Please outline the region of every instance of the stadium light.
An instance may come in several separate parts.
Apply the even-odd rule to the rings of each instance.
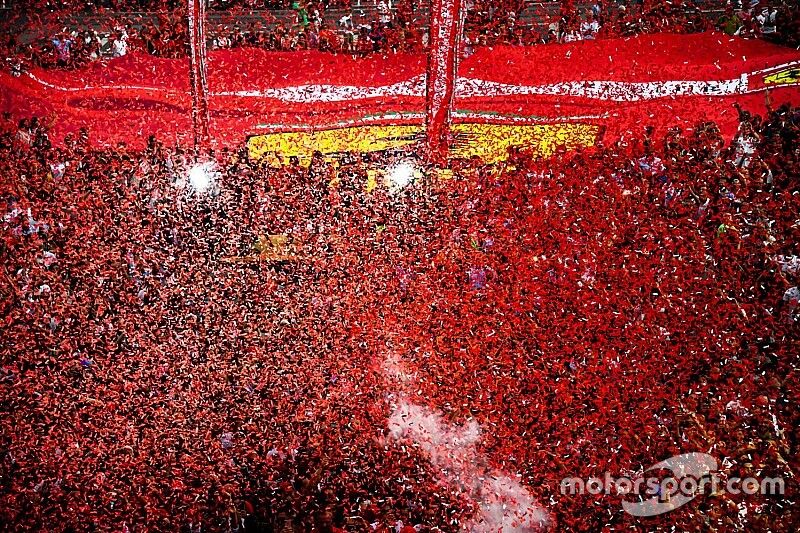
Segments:
[[[206,192],[211,188],[214,183],[216,175],[213,162],[206,162],[196,164],[189,169],[188,176],[189,183],[191,187],[196,193],[201,194]]]
[[[415,180],[416,168],[409,161],[401,161],[388,170],[387,175],[389,182],[389,188],[396,192],[405,188]]]

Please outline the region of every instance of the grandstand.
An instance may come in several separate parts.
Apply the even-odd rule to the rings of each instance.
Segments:
[[[170,14],[178,7],[180,3],[143,3],[132,2],[122,9],[110,1],[101,12],[91,8],[89,3],[78,4],[82,9],[67,11],[68,15],[58,17],[58,23],[67,29],[80,31],[93,30],[104,36],[108,36],[110,31],[109,22],[129,28],[139,28],[143,26],[157,26],[164,21],[158,15]],[[246,33],[253,31],[253,26],[258,25],[258,32],[270,33],[280,24],[291,27],[295,23],[296,12],[287,6],[264,9],[263,3],[257,3],[254,8],[236,10],[233,17],[230,10],[236,5],[228,2],[213,3],[209,4],[208,22],[212,39],[218,27],[221,32],[240,31]],[[519,1],[519,11],[516,15],[516,25],[522,31],[528,30],[546,35],[549,26],[561,18],[562,12],[561,2],[556,1],[542,2]],[[322,26],[336,29],[341,35],[345,34],[339,23],[344,16],[363,23],[378,19],[377,1],[355,1],[346,6],[334,4],[322,12]],[[716,21],[724,12],[725,2],[718,0],[707,0],[685,10],[687,16],[700,15]],[[430,17],[429,2],[412,2],[410,25],[426,27]],[[25,43],[45,36],[41,35],[42,27],[33,27],[20,38]],[[585,17],[592,12],[593,3],[585,2],[574,5],[574,11]],[[467,30],[479,31],[481,26],[471,10],[467,15]],[[16,11],[12,0],[7,0],[6,11],[9,15]],[[492,12],[491,18],[501,19],[500,13]],[[395,14],[399,11],[395,5],[390,8]],[[25,12],[20,9],[20,14],[26,16]],[[110,54],[110,45],[105,49]]]

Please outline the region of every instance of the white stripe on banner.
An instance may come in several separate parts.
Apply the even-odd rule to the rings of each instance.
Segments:
[[[465,78],[458,79],[456,86],[456,98],[541,95],[583,97],[602,101],[629,102],[652,100],[661,98],[687,96],[725,96],[755,92],[759,89],[748,89],[748,74],[739,78],[719,81],[703,81],[691,80],[647,82],[587,81],[528,86]],[[421,75],[406,81],[379,87],[363,87],[348,85],[312,84],[280,88],[210,92],[211,96],[259,98],[269,98],[293,103],[342,102],[382,97],[425,97],[425,76]],[[128,85],[110,85],[67,87],[50,83],[31,73],[25,73],[29,78],[46,88],[66,92],[77,92],[93,90],[120,90],[160,93],[186,94],[175,89]]]

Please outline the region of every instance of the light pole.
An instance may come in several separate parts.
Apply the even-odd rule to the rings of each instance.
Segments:
[[[441,165],[446,164],[449,148],[449,128],[457,75],[460,39],[463,31],[462,0],[432,0],[432,5],[426,87],[426,155],[430,163]]]
[[[210,139],[209,122],[208,89],[206,70],[206,43],[204,27],[206,0],[187,0],[190,54],[189,52],[190,85],[192,100],[192,112],[194,151],[196,158],[207,151]]]

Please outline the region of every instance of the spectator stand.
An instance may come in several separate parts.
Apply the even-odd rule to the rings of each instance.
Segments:
[[[556,1],[514,0],[494,3],[475,1],[467,3],[466,45],[533,44],[662,31],[690,33],[711,28],[726,29],[726,4],[721,0],[698,0],[677,6],[661,2],[643,3],[627,1],[604,2],[580,0],[575,4]],[[385,45],[385,39],[374,47],[370,35],[373,24],[388,18],[394,26],[403,28],[405,46],[417,49],[426,45],[425,33],[429,25],[430,3],[407,0],[395,1],[355,0],[344,6],[329,2],[310,7],[320,11],[318,27],[300,3],[280,2],[254,2],[255,8],[248,6],[247,2],[211,2],[207,18],[209,48],[249,45],[285,50],[315,47],[357,55],[371,53]],[[5,0],[5,8],[0,10],[0,22],[5,21],[10,36],[18,33],[15,44],[34,48],[31,53],[47,48],[57,32],[95,35],[99,45],[97,55],[102,58],[111,57],[115,29],[125,28],[134,44],[144,29],[163,32],[166,23],[175,37],[185,30],[182,17],[170,2],[95,2],[99,6],[92,10],[72,7],[31,20],[10,0]],[[731,7],[731,15],[737,18],[730,32],[749,37],[762,37],[779,44],[796,45],[798,10],[782,3],[771,2],[752,7],[749,15]],[[757,17],[762,8],[778,6],[776,31],[763,32]],[[186,53],[172,39],[172,49],[162,54],[155,43],[150,52],[170,58]],[[320,39],[325,31],[332,37]],[[114,5],[117,9],[106,9],[107,5]]]

